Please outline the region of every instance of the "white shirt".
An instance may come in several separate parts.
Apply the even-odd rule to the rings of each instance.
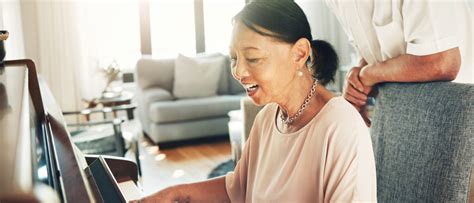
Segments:
[[[455,82],[474,83],[473,48],[473,25],[472,14],[466,1],[458,0],[416,0],[326,0],[328,6],[335,14],[348,36],[349,40],[361,56],[370,64],[381,62],[405,54],[422,56],[441,52],[452,48],[460,47],[462,64]]]

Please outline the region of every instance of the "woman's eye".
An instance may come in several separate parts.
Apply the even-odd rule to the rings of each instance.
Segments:
[[[246,59],[248,61],[246,62],[252,63],[256,63],[261,59],[257,58],[250,58]]]

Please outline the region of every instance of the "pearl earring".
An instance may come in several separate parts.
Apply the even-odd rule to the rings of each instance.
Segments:
[[[299,77],[303,76],[303,71],[302,73],[301,69],[298,69],[297,74]]]

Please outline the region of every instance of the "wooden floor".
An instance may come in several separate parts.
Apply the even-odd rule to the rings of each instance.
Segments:
[[[161,149],[157,146],[152,144],[147,140],[140,142],[140,157],[142,168],[142,175],[141,184],[145,194],[150,194],[172,185],[199,181],[207,179],[208,174],[218,165],[223,162],[228,161],[231,157],[231,147],[229,142],[221,139],[219,142],[212,142],[176,147],[168,149]]]

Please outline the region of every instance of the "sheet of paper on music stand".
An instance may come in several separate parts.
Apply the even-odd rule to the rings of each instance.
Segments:
[[[133,181],[129,180],[131,181],[127,181],[119,183],[118,184],[120,190],[127,201],[141,199],[143,196],[142,192],[140,191]]]
[[[79,161],[79,165],[82,171],[86,168],[88,167],[88,165],[84,155],[77,146],[73,144],[72,146],[75,153],[74,154],[76,155],[76,159]]]

